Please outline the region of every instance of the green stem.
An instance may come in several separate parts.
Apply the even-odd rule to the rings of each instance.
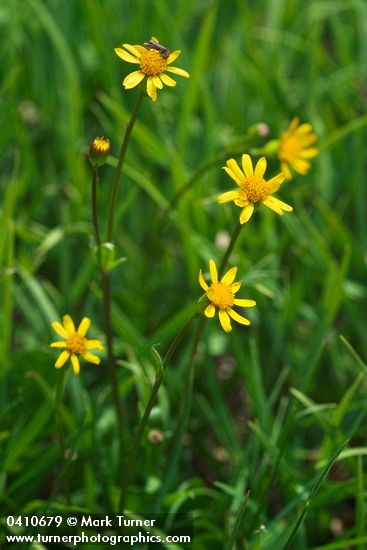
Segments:
[[[238,223],[233,233],[229,244],[226,251],[219,268],[218,270],[218,274],[219,280],[223,274],[224,270],[225,270],[230,256],[232,252],[239,235],[243,225],[239,222]]]
[[[177,470],[179,460],[182,447],[182,443],[183,437],[188,425],[191,408],[195,374],[195,359],[199,343],[205,326],[206,318],[202,317],[195,334],[192,350],[188,367],[186,373],[184,383],[184,392],[181,409],[177,426],[174,436],[172,447],[167,468],[163,477],[162,485],[154,507],[154,512],[158,512],[161,506],[163,499],[170,487]],[[220,279],[227,265],[229,257],[232,252],[241,230],[242,226],[238,221],[219,268],[218,273]]]
[[[104,268],[102,261],[101,249],[99,245],[99,261],[103,283],[103,305],[104,325],[107,344],[108,366],[111,383],[117,421],[119,438],[119,470],[122,469],[123,459],[124,427],[122,415],[122,406],[119,394],[118,380],[113,349],[113,338],[111,314],[112,303],[111,300],[111,281],[109,271]],[[128,145],[145,92],[141,91],[137,99],[135,106],[128,124],[126,128],[124,137],[121,146],[118,162],[115,173],[111,194],[108,214],[107,231],[107,242],[113,241],[113,234],[115,217],[122,170]],[[92,193],[93,221],[97,244],[101,244],[98,222],[96,198],[96,193]],[[92,189],[96,182],[96,173],[94,169],[93,176]]]
[[[205,163],[196,170],[193,175],[189,178],[187,182],[181,186],[172,198],[169,206],[165,212],[169,213],[168,212],[169,209],[173,209],[187,192],[193,187],[197,180],[198,180],[209,170],[225,160],[228,154],[221,154]]]
[[[206,172],[223,162],[231,156],[239,154],[245,148],[250,139],[245,137],[232,144],[230,148],[224,153],[218,155],[212,159],[201,165],[177,191],[171,199],[168,207],[163,210],[159,220],[157,229],[154,233],[155,241],[159,241],[159,236],[162,234],[170,212],[173,210],[184,196]]]
[[[199,343],[206,323],[206,318],[202,317],[195,333],[194,340],[190,356],[188,367],[185,374],[184,387],[184,393],[182,399],[182,404],[177,425],[172,444],[168,465],[162,479],[162,483],[161,488],[154,506],[154,513],[158,512],[161,506],[162,501],[170,487],[176,472],[182,448],[183,438],[188,424],[192,401],[195,373],[195,360]]]
[[[61,413],[61,403],[66,370],[65,368],[60,372],[58,374],[55,393],[54,413],[55,421],[58,434],[58,438],[63,467],[62,469],[64,485],[64,492],[66,504],[70,504],[70,485],[68,473],[68,467],[66,455],[66,448],[64,438],[64,434]]]
[[[109,209],[107,232],[107,242],[111,242],[113,237],[113,233],[117,201],[120,184],[121,174],[127,149],[132,131],[135,124],[142,101],[145,96],[145,92],[141,91],[138,97],[124,136],[121,147],[118,162],[112,187]]]
[[[198,314],[196,312],[189,320],[180,330],[177,334],[174,339],[171,343],[169,347],[163,360],[163,363],[164,367],[167,365],[177,347],[185,335],[189,327]]]
[[[181,187],[175,194],[171,200],[168,208],[164,211],[163,215],[167,216],[169,210],[174,208],[182,198],[207,171],[223,162],[230,157],[238,154],[245,149],[250,140],[250,136],[246,136],[236,142],[232,142],[229,149],[203,164],[194,173]]]
[[[109,272],[105,270],[102,262],[101,241],[98,217],[97,189],[98,181],[98,167],[93,167],[92,178],[92,216],[95,239],[97,247],[97,253],[98,263],[102,278],[103,286],[103,309],[104,325],[106,337],[107,347],[108,369],[111,382],[113,398],[117,422],[119,438],[119,442],[120,468],[122,465],[123,446],[124,436],[124,427],[122,417],[122,408],[119,394],[118,381],[113,350],[113,337],[111,321],[111,288]]]
[[[122,414],[122,406],[119,393],[118,379],[117,375],[115,359],[113,351],[113,337],[111,319],[111,285],[109,272],[102,269],[103,289],[103,307],[104,323],[107,345],[107,351],[108,367],[111,384],[117,422],[119,438],[119,468],[122,468],[123,458],[124,436],[124,426]]]
[[[93,166],[92,181],[92,217],[95,237],[97,248],[97,256],[100,269],[102,271],[101,248],[101,242],[99,224],[98,218],[97,201],[97,195],[98,173],[98,168]]]
[[[126,466],[122,471],[121,488],[120,498],[118,512],[122,513],[124,512],[125,504],[129,485],[136,461],[136,459],[140,445],[141,439],[143,435],[158,393],[160,387],[164,377],[165,369],[174,352],[179,344],[182,340],[196,315],[194,315],[189,320],[180,330],[170,345],[162,363],[162,367],[158,372],[147,404],[134,437]]]

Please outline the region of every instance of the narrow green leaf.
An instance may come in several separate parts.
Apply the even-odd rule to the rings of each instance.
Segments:
[[[314,497],[319,489],[324,479],[327,475],[331,468],[338,458],[340,454],[344,449],[350,440],[348,438],[335,452],[330,459],[321,473],[317,480],[310,492],[308,497],[298,518],[295,524],[287,541],[283,547],[284,550],[290,550],[292,546],[298,531],[305,517]]]

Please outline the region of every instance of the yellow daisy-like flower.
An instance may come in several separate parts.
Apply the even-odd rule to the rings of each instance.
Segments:
[[[135,45],[123,44],[123,48],[115,48],[116,54],[125,61],[140,65],[140,69],[133,72],[126,76],[122,83],[125,89],[130,89],[136,86],[146,78],[146,87],[148,96],[155,102],[157,98],[157,89],[162,89],[164,84],[171,87],[176,86],[176,81],[166,74],[165,71],[173,73],[188,78],[190,73],[178,68],[169,65],[180,56],[181,50],[176,50],[171,53],[169,50],[160,44],[153,36],[151,40],[145,43],[146,47],[139,45]]]
[[[282,170],[285,174],[287,179],[292,179],[292,174],[290,168],[302,175],[306,175],[311,167],[310,159],[319,154],[319,149],[313,145],[317,142],[317,137],[313,130],[311,123],[304,123],[299,126],[299,117],[293,118],[287,131],[283,132],[280,137],[279,144],[278,157],[280,161]]]
[[[58,358],[55,364],[55,368],[61,368],[70,357],[73,371],[76,376],[80,371],[80,365],[78,356],[80,355],[90,362],[96,364],[100,364],[100,358],[88,351],[92,349],[96,349],[103,352],[103,344],[98,340],[88,340],[85,336],[90,326],[91,320],[87,317],[83,318],[77,330],[72,319],[68,314],[63,317],[63,324],[56,321],[51,323],[52,327],[58,335],[65,339],[65,341],[58,341],[51,343],[50,347],[63,349]]]
[[[238,206],[243,207],[240,217],[240,223],[244,224],[251,218],[256,204],[262,203],[280,215],[283,215],[284,211],[290,212],[294,208],[271,195],[277,191],[286,177],[284,173],[280,172],[279,174],[267,181],[263,178],[267,165],[267,161],[265,157],[261,157],[257,163],[254,171],[251,157],[247,154],[242,154],[242,171],[236,161],[233,159],[228,160],[224,169],[231,178],[235,181],[240,190],[234,190],[221,194],[217,199],[219,203],[233,202]]]
[[[206,317],[211,318],[215,316],[216,309],[218,309],[219,320],[222,327],[225,332],[230,332],[232,329],[230,318],[244,325],[250,325],[250,321],[246,318],[238,314],[233,308],[234,304],[241,307],[252,307],[256,305],[255,300],[241,299],[234,298],[241,286],[241,282],[234,282],[236,275],[237,267],[231,267],[219,282],[217,268],[215,262],[211,259],[209,263],[210,274],[212,282],[210,286],[206,283],[201,270],[199,272],[199,282],[204,291],[209,302],[204,311]]]

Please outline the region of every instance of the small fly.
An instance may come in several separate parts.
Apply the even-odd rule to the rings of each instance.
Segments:
[[[170,51],[164,46],[152,40],[148,40],[150,41],[144,43],[144,46],[158,51],[161,55],[163,59],[167,59],[170,55]]]

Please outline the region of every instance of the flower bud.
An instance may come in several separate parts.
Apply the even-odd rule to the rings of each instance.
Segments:
[[[108,155],[110,151],[110,142],[107,138],[103,137],[96,137],[93,141],[90,147],[89,156],[89,160],[93,167],[97,167],[103,165],[106,161]]]
[[[154,445],[160,444],[164,439],[164,435],[161,430],[155,429],[151,429],[148,434],[148,441]]]
[[[261,122],[257,124],[257,132],[260,137],[266,137],[268,136],[270,132],[270,128],[269,127],[266,123],[262,122]]]

